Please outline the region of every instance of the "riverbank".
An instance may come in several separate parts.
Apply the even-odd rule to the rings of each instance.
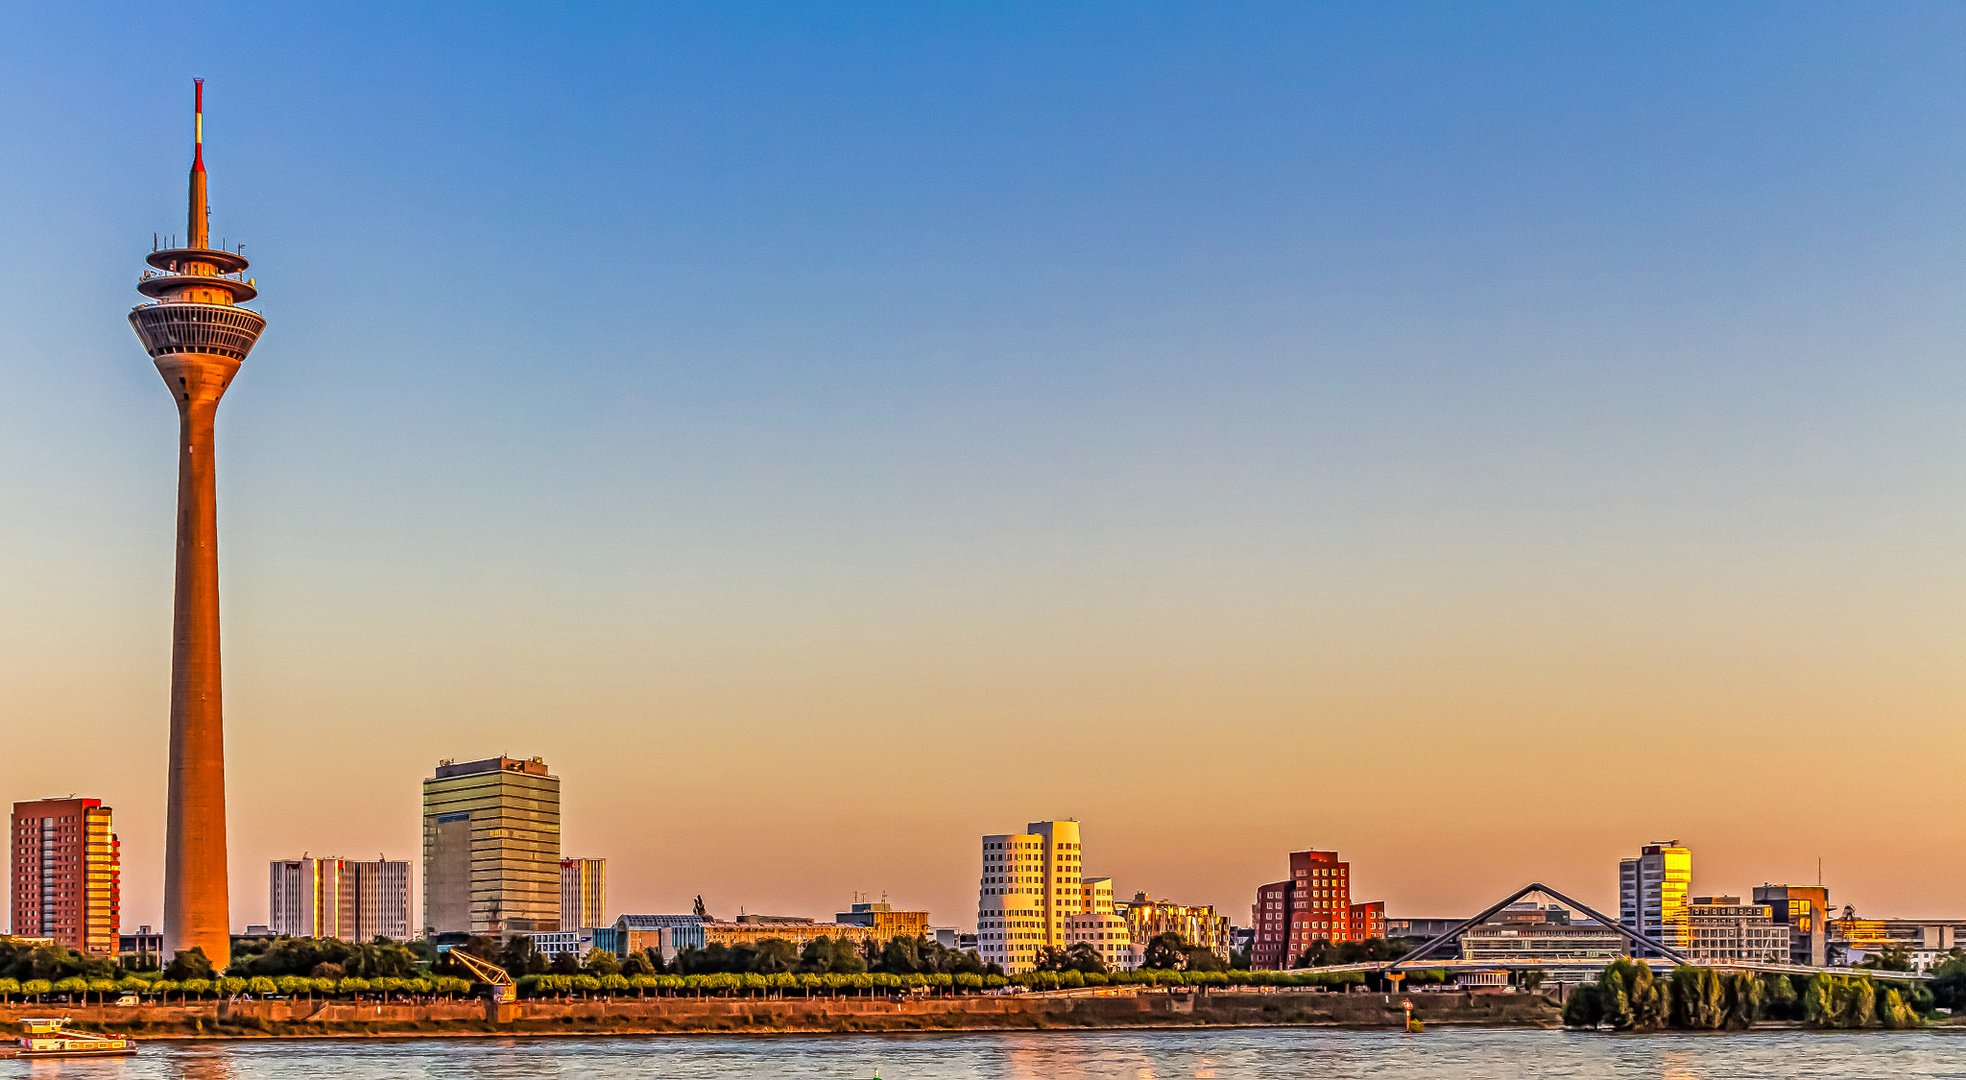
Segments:
[[[17,1035],[22,1016],[62,1015],[86,1028],[147,1038],[233,1039],[481,1035],[896,1032],[923,1031],[1315,1026],[1355,1028],[1397,1028],[1404,1024],[1403,996],[1282,991],[1263,993],[1190,991],[1121,993],[885,998],[667,998],[643,1000],[526,1001],[494,1007],[481,1001],[385,1004],[332,1001],[248,1001],[136,1006],[0,1006],[0,1031]],[[1541,995],[1447,994],[1410,994],[1417,1017],[1434,1026],[1509,1026],[1551,1028],[1561,1025],[1557,1003]]]

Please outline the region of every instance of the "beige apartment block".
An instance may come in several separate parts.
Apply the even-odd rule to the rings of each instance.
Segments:
[[[1776,921],[1770,905],[1745,903],[1737,896],[1701,896],[1692,898],[1688,908],[1689,943],[1686,954],[1696,963],[1741,961],[1789,963],[1791,948],[1789,924]]]
[[[1012,973],[1030,970],[1045,947],[1066,948],[1071,944],[1071,919],[1081,914],[1085,903],[1079,822],[1071,820],[1031,822],[1023,834],[995,834],[982,837],[978,919],[978,948],[981,959]]]

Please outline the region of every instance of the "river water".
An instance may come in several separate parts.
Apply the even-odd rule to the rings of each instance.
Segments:
[[[1691,1080],[1966,1077],[1966,1033],[1907,1032],[1617,1036],[1554,1031],[1439,1029],[1422,1034],[1284,1029],[1239,1029],[1214,1031],[982,1033],[903,1035],[383,1039],[148,1043],[133,1060],[0,1061],[0,1080],[338,1080],[558,1078],[569,1080],[778,1080],[1052,1080],[1297,1080],[1542,1080],[1652,1078]]]

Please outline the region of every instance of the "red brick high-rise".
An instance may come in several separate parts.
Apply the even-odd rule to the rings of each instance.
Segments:
[[[117,951],[120,922],[120,852],[110,809],[97,800],[69,798],[14,803],[11,821],[12,891],[10,910],[12,934],[22,937],[47,937],[59,944],[92,955],[113,955]]]
[[[1354,904],[1351,900],[1350,863],[1339,861],[1335,851],[1308,850],[1289,854],[1291,878],[1259,886],[1252,909],[1252,967],[1259,969],[1281,969],[1290,967],[1307,947],[1320,940],[1332,942],[1361,941],[1385,935],[1384,906],[1382,901]]]
[[[199,947],[220,971],[228,965],[230,944],[215,491],[214,428],[216,406],[266,324],[263,316],[239,305],[256,297],[256,284],[244,275],[249,263],[236,251],[213,247],[209,242],[205,167],[202,156],[202,79],[198,91],[185,245],[170,244],[153,251],[137,290],[153,300],[131,310],[130,322],[180,410],[175,593],[163,913],[164,955]]]

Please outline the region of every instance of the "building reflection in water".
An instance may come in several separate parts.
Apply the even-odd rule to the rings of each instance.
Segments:
[[[188,1053],[177,1060],[178,1070],[175,1075],[183,1080],[234,1080],[235,1070],[228,1054],[222,1050]]]

